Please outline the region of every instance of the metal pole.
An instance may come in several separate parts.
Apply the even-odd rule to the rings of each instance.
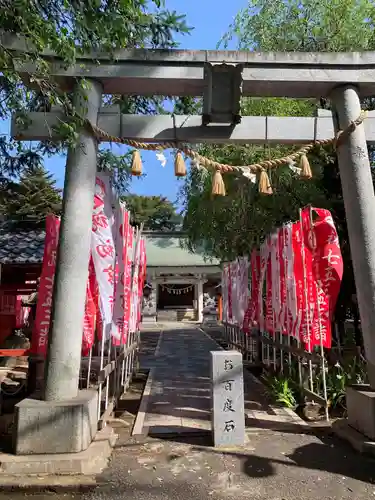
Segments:
[[[44,397],[46,401],[59,401],[77,397],[81,357],[82,333],[91,236],[92,216],[96,171],[97,141],[89,130],[83,128],[80,132],[77,145],[68,150],[64,187],[63,210],[57,256],[47,363],[45,392]],[[91,80],[84,91],[85,95],[76,88],[75,105],[77,111],[95,125],[101,103],[102,85]]]
[[[91,368],[92,364],[92,348],[91,346],[89,353],[88,370],[87,375],[87,379],[86,388],[89,389],[90,387]]]
[[[362,123],[338,145],[337,151],[344,202],[347,221],[350,246],[355,278],[365,351],[367,360],[367,367],[370,385],[374,390],[375,386],[375,243],[375,198],[364,127]],[[361,107],[357,89],[351,85],[345,85],[334,90],[331,97],[335,110],[334,114],[336,131],[346,127],[360,115]]]
[[[321,368],[323,388],[323,393],[325,401],[325,413],[326,421],[330,420],[329,416],[328,397],[327,392],[326,373],[326,369],[325,354],[323,344],[323,337],[321,319],[321,314],[319,302],[319,298],[317,301],[317,311],[318,315],[319,333],[320,344],[321,364]],[[315,283],[317,296],[317,298],[319,293],[318,289],[318,285],[316,281]]]
[[[321,313],[319,301],[319,292],[318,281],[314,280],[315,284],[317,303],[318,324],[319,328],[320,353],[321,355],[321,368],[323,388],[323,393],[325,401],[325,411],[326,421],[329,422],[329,412],[327,391],[326,374],[326,366],[325,353],[323,345],[323,333],[322,328]],[[314,228],[312,212],[311,205],[309,211],[309,229],[311,233],[315,235]],[[315,242],[315,236],[313,237],[314,245],[314,252],[316,247]],[[312,322],[315,318],[311,318]],[[309,315],[311,311],[309,308]]]
[[[301,236],[301,249],[303,265],[304,289],[304,294],[305,304],[307,319],[307,325],[308,347],[308,353],[312,352],[311,337],[312,333],[311,322],[311,313],[308,300],[307,285],[307,280],[305,258],[305,248],[304,243],[303,236]],[[313,392],[313,378],[312,363],[311,359],[308,360],[309,374],[309,383],[310,391]],[[302,212],[300,208],[299,213],[299,220],[301,227],[301,234],[302,232]]]

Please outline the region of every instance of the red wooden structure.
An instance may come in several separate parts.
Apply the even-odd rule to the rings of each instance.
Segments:
[[[41,265],[31,264],[2,264],[1,269],[0,298],[0,344],[11,333],[13,329],[22,325],[23,312],[21,305],[21,299],[28,296],[31,293],[36,290],[36,280],[40,275]]]
[[[13,227],[10,223],[4,223],[0,225],[0,345],[11,332],[15,328],[21,326],[22,322],[23,310],[21,306],[21,299],[36,290],[37,280],[40,276],[43,256],[45,233],[44,229],[21,229]]]

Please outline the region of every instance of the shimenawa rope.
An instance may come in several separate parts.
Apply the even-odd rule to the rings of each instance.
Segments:
[[[329,139],[317,140],[306,145],[289,155],[271,160],[265,160],[261,162],[245,166],[237,166],[220,163],[201,155],[185,144],[174,142],[167,142],[160,144],[139,142],[134,140],[112,136],[87,120],[86,122],[93,132],[97,139],[111,142],[124,144],[137,149],[155,151],[169,149],[177,149],[193,160],[195,160],[205,167],[220,171],[223,173],[239,171],[246,169],[255,173],[265,169],[273,168],[298,159],[309,152],[316,146],[327,146],[332,144],[337,148],[341,142],[361,124],[366,117],[367,112],[362,111],[358,118],[350,123],[347,128],[337,133],[335,137]]]

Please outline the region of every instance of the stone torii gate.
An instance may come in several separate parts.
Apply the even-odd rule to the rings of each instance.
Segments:
[[[65,68],[51,53],[45,52],[53,61],[51,74],[63,90],[75,90],[77,78],[83,77],[91,83],[87,91],[87,101],[82,103],[77,96],[75,105],[88,120],[112,135],[148,142],[174,141],[196,143],[206,142],[227,143],[266,143],[299,144],[332,137],[336,132],[345,128],[361,114],[360,97],[375,95],[375,53],[261,53],[226,51],[184,51],[124,50],[115,54],[115,60],[100,54],[82,56],[73,67]],[[69,407],[82,403],[83,395],[78,393],[82,327],[90,244],[91,216],[96,170],[97,141],[88,130],[82,129],[79,137],[80,147],[68,151],[65,180],[63,212],[56,272],[45,394],[42,406],[56,407],[63,402]],[[370,114],[365,123],[357,127],[337,149],[365,347],[371,389],[375,390],[375,199],[366,142],[375,143],[375,114]],[[203,96],[203,116],[177,116],[174,123],[171,117],[123,115],[115,108],[101,108],[101,98],[103,94],[144,95]],[[313,118],[240,117],[240,100],[241,96],[308,98],[329,97],[334,107],[334,113],[322,112]],[[58,139],[50,135],[54,124],[65,117],[60,109],[53,109],[49,112],[29,113],[31,125],[27,130],[20,130],[13,121],[12,137],[25,140]],[[375,407],[371,404],[372,392],[350,391],[349,419],[362,432],[367,431],[352,408],[368,409],[367,417],[375,428]],[[17,69],[27,79],[33,68],[25,64]],[[24,442],[29,439],[29,452],[32,453],[32,440],[27,433],[16,438]],[[35,424],[43,411],[37,408],[38,403],[33,403]],[[10,49],[19,48],[19,40],[8,44]],[[46,454],[53,447],[46,444]]]

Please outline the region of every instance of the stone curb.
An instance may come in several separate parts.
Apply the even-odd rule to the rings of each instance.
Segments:
[[[147,412],[148,404],[151,393],[152,385],[155,371],[156,367],[154,365],[149,371],[145,386],[144,387],[140,402],[140,403],[131,434],[133,436],[137,436],[148,435],[148,429],[144,429],[144,424]],[[163,336],[163,330],[160,330],[158,341],[155,349],[154,356],[156,359],[159,355]]]
[[[21,492],[34,493],[50,491],[51,492],[85,492],[90,491],[98,486],[95,476],[79,475],[62,476],[58,475],[22,475],[0,474],[0,491],[7,492]]]
[[[63,454],[29,455],[22,455],[0,454],[0,487],[6,487],[10,479],[13,479],[13,486],[21,487],[26,488],[29,480],[33,487],[41,481],[40,477],[46,479],[48,475],[61,477],[64,485],[69,478],[80,477],[84,485],[86,481],[85,476],[92,476],[100,473],[107,467],[117,436],[111,427],[108,426],[98,432],[94,440],[90,445],[87,450],[77,453]],[[75,485],[79,484],[74,480]],[[89,482],[91,486],[91,480]]]

